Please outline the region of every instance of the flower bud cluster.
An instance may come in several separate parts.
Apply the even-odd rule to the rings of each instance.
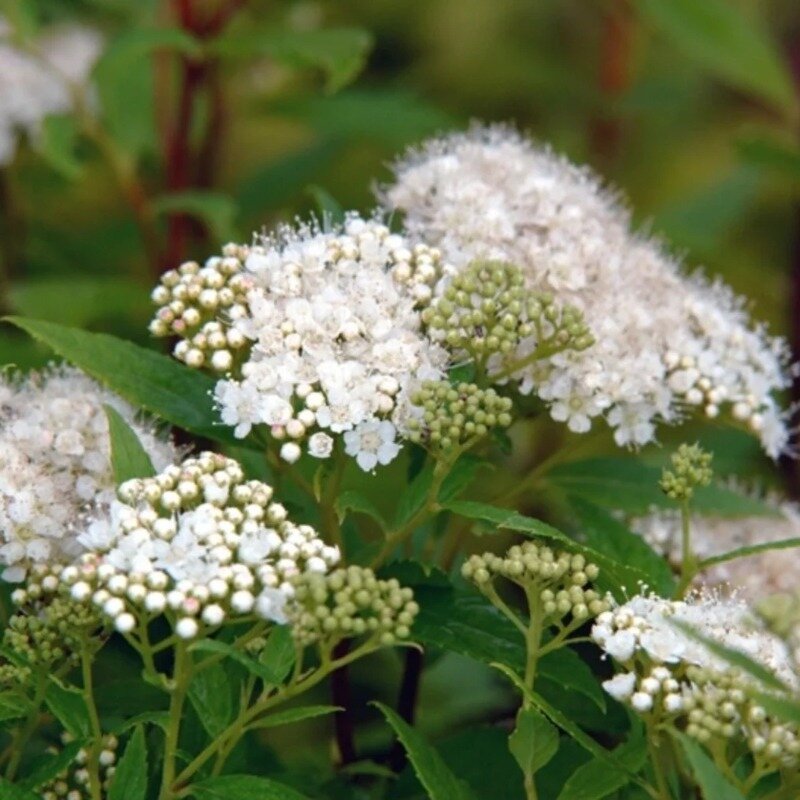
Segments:
[[[697,444],[691,445],[681,444],[677,451],[671,455],[672,470],[665,469],[662,474],[660,485],[665,494],[671,499],[677,502],[685,502],[692,498],[695,488],[709,485],[713,477],[713,472],[711,468],[712,455],[704,450]]]
[[[87,749],[82,748],[78,752],[72,764],[53,779],[42,785],[39,789],[42,800],[92,800],[89,774],[86,764],[88,757]],[[98,756],[101,788],[105,794],[110,789],[116,770],[118,742],[116,736],[106,734],[103,738],[101,751]],[[73,740],[69,734],[65,733],[61,737],[63,746],[68,744]],[[47,751],[53,755],[58,755],[59,749],[51,746]]]
[[[677,620],[688,625],[702,637],[712,639],[724,646],[745,653],[789,685],[797,686],[797,678],[781,641],[764,630],[754,627],[745,606],[735,601],[706,596],[693,597],[688,601],[670,601],[655,597],[637,596],[622,606],[598,615],[591,637],[623,670],[602,685],[611,696],[642,714],[652,714],[681,728],[701,742],[708,742],[713,738],[740,739],[747,743],[755,757],[779,767],[796,765],[800,756],[800,741],[797,728],[769,717],[753,698],[753,691],[761,688],[753,679],[746,677],[696,639],[686,634],[674,624]]]
[[[25,589],[15,589],[11,598],[17,607],[3,632],[3,646],[20,657],[25,665],[10,661],[0,665],[0,684],[23,682],[28,680],[32,667],[49,671],[55,666],[76,665],[85,638],[101,627],[101,619],[96,610],[76,602],[64,591],[62,586],[46,567],[38,566],[31,570]]]
[[[512,400],[501,396],[493,389],[480,389],[477,385],[469,383],[452,384],[445,380],[437,381],[424,381],[411,397],[412,404],[420,410],[417,416],[410,416],[406,424],[406,436],[412,441],[434,450],[445,451],[455,448],[465,449],[484,436],[494,427],[507,428],[512,422]]]
[[[571,615],[574,621],[583,620],[607,611],[610,602],[588,585],[599,576],[599,567],[587,561],[583,555],[551,550],[548,546],[531,541],[527,541],[520,545],[512,546],[504,557],[489,553],[472,555],[462,566],[462,576],[475,583],[481,591],[492,594],[494,590],[492,584],[495,578],[502,577],[524,587],[529,598],[535,597],[547,618],[558,619]]]
[[[441,252],[437,248],[429,247],[423,243],[418,243],[412,246],[402,246],[392,251],[392,264],[390,273],[397,284],[403,287],[408,294],[413,298],[418,306],[424,306],[430,303],[434,293],[434,289],[443,276],[453,273],[453,269],[442,261]]]
[[[209,258],[202,267],[195,261],[185,262],[178,269],[166,271],[151,296],[158,309],[149,329],[152,334],[159,337],[172,336],[180,337],[173,351],[176,358],[194,368],[206,367],[216,372],[225,373],[231,371],[249,341],[232,323],[247,316],[247,294],[254,284],[253,278],[244,272],[243,264],[249,251],[247,247],[229,243],[222,249],[222,255]]]
[[[326,546],[310,526],[291,523],[283,506],[272,501],[272,488],[263,482],[245,479],[238,462],[215,453],[205,453],[168,468],[154,477],[127,481],[119,487],[120,502],[113,508],[110,520],[94,522],[81,538],[90,550],[76,564],[52,570],[74,600],[96,607],[122,633],[132,632],[140,622],[165,612],[173,622],[177,636],[191,640],[206,630],[216,628],[228,619],[252,615],[280,622],[285,621],[284,604],[293,591],[292,579],[306,571],[324,573],[339,560],[338,548]]]
[[[423,312],[422,318],[434,338],[445,343],[457,358],[467,358],[483,366],[490,364],[494,373],[502,372],[504,363],[522,357],[545,358],[568,349],[580,351],[589,347],[594,341],[579,310],[571,306],[558,306],[550,293],[531,293],[526,287],[522,271],[513,264],[497,261],[473,261],[452,277],[447,285]]]
[[[413,597],[413,591],[400,585],[396,579],[383,580],[376,577],[372,570],[358,566],[349,566],[326,575],[307,573],[294,580],[295,595],[287,606],[286,613],[296,641],[304,647],[322,641],[332,646],[341,639],[362,636],[367,636],[386,646],[407,640],[419,608]]]

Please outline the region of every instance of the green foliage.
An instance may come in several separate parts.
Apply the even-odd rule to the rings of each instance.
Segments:
[[[115,480],[118,485],[132,478],[150,477],[155,474],[155,470],[137,435],[120,414],[111,405],[105,405],[104,409],[108,421],[111,446],[111,462]]]
[[[112,784],[109,790],[109,800],[147,800],[147,750],[143,727],[139,725],[134,730],[117,765]]]
[[[524,773],[533,775],[553,758],[558,748],[559,738],[557,730],[544,716],[534,709],[520,709],[517,716],[516,726],[509,738],[509,749]]]
[[[699,744],[684,734],[674,733],[674,737],[679,743],[688,761],[693,774],[706,800],[744,800],[744,796],[734,787],[727,780],[720,772],[712,760],[706,753]]]
[[[306,796],[290,787],[266,778],[248,775],[226,775],[218,777],[211,778],[192,785],[189,796],[197,800],[309,800]]]

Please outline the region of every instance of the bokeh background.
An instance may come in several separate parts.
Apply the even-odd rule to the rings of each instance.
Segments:
[[[102,134],[90,136],[68,120],[53,120],[38,137],[22,138],[15,159],[0,169],[0,306],[3,311],[114,333],[158,348],[145,331],[151,311],[148,295],[159,271],[190,257],[203,259],[230,239],[248,240],[254,231],[300,215],[372,207],[374,185],[390,178],[389,161],[407,147],[435,133],[468,126],[471,120],[512,122],[579,162],[588,163],[627,196],[639,225],[667,239],[688,264],[722,276],[750,301],[754,315],[800,346],[800,6],[793,0],[142,0],[1,0],[0,13],[31,27],[81,22],[100,29],[108,45],[94,76],[94,109]],[[435,735],[471,718],[487,720],[504,708],[505,692],[487,669],[450,655],[432,663],[424,680],[421,725]],[[766,474],[755,443],[743,434],[722,430],[700,432],[718,443],[718,468]],[[0,362],[26,368],[48,362],[51,354],[9,326],[0,327]],[[501,731],[442,741],[443,750],[476,747],[475,767],[510,759]],[[355,677],[357,681],[395,685],[401,668],[397,657],[387,653],[379,670]],[[792,492],[796,470],[790,463],[775,480]],[[515,789],[488,784],[486,797],[513,797]],[[414,797],[414,781],[400,782],[394,797]],[[201,41],[205,58],[201,62],[185,35]],[[311,750],[309,740],[293,755],[302,761]],[[492,773],[514,776],[513,766]]]

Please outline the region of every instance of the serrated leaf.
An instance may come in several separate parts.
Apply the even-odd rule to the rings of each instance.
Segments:
[[[222,662],[218,662],[206,667],[200,671],[195,673],[189,686],[188,696],[204,728],[212,740],[219,736],[228,726],[232,721],[235,714],[235,707],[232,694],[230,677]]]
[[[413,728],[394,711],[380,702],[375,701],[371,704],[379,709],[395,732],[406,751],[416,774],[431,800],[467,800],[472,797],[472,791],[452,773],[436,750],[424,740],[420,733]]]
[[[192,785],[189,790],[189,795],[197,800],[308,800],[310,799],[293,788],[266,778],[249,775],[225,775],[201,781]]]
[[[84,745],[84,741],[77,740],[66,744],[57,754],[47,753],[37,758],[36,767],[33,772],[20,782],[20,785],[30,789],[35,789],[54,778],[73,763],[78,753]]]
[[[259,656],[258,661],[263,668],[276,677],[276,683],[282,683],[289,674],[295,662],[296,656],[296,649],[290,626],[286,625],[273,627],[266,644]]]
[[[253,728],[267,728],[276,727],[339,712],[344,710],[342,707],[329,705],[310,705],[292,709],[285,711],[273,713],[259,719],[248,727]]]
[[[717,76],[739,89],[755,94],[785,110],[794,109],[796,101],[791,77],[777,48],[767,33],[760,19],[744,15],[735,5],[723,0],[638,0],[638,6],[646,17],[688,56]]]
[[[129,718],[112,728],[110,732],[116,735],[120,735],[135,727],[150,724],[156,725],[165,731],[169,721],[169,715],[167,711],[144,711]]]
[[[324,71],[327,92],[336,92],[353,80],[362,69],[373,43],[372,37],[367,31],[357,28],[329,28],[292,31],[257,30],[253,31],[236,31],[218,38],[211,48],[216,54],[231,57],[267,56],[288,66],[296,68],[316,68]]]
[[[387,530],[387,524],[380,511],[371,500],[356,490],[346,490],[337,497],[335,504],[335,508],[340,522],[343,522],[349,511],[365,515],[374,520],[379,526],[382,532]]]
[[[430,492],[433,480],[433,465],[427,464],[402,491],[397,506],[393,523],[395,529],[401,528],[411,520],[424,505]]]
[[[47,706],[66,731],[76,738],[81,739],[88,737],[91,729],[89,712],[82,694],[77,690],[65,688],[52,679],[45,693],[45,702]]]
[[[703,794],[704,800],[746,800],[740,791],[730,784],[717,768],[712,760],[698,743],[686,735],[672,730],[672,735],[676,738],[684,752],[688,761],[695,779]]]
[[[595,758],[577,768],[567,780],[558,796],[558,800],[601,800],[631,782],[628,774],[610,767],[606,760]],[[647,750],[646,741],[641,738],[632,739],[617,747],[613,752],[614,756],[632,772],[637,772],[641,770],[647,758]]]
[[[45,321],[6,316],[5,320],[20,328],[136,406],[141,408],[195,434],[218,441],[242,446],[247,441],[234,438],[231,427],[220,424],[211,397],[216,382],[213,378],[184,366],[164,355],[107,334],[87,332]]]
[[[223,243],[236,238],[235,221],[237,214],[237,205],[232,197],[216,192],[195,190],[191,191],[177,192],[157,197],[152,202],[153,211],[157,214],[171,214],[180,213],[189,215],[205,223],[211,233],[218,243]]]
[[[267,683],[275,685],[279,684],[282,680],[275,671],[251,657],[246,655],[228,643],[213,639],[197,640],[189,649],[193,652],[210,652],[226,656],[237,662],[250,672],[260,678]]]
[[[516,760],[524,774],[533,775],[553,757],[558,749],[559,737],[557,730],[543,715],[534,709],[527,709],[521,708],[517,715],[515,729],[509,737],[508,743],[510,751]]]
[[[570,506],[577,516],[579,523],[579,535],[588,545],[618,562],[623,563],[638,569],[647,576],[649,587],[662,596],[669,597],[673,595],[676,583],[672,570],[666,560],[652,549],[643,537],[632,532],[621,522],[608,512],[581,498],[575,497],[570,500]]]
[[[129,740],[115,770],[114,776],[108,794],[108,800],[146,800],[148,784],[148,774],[147,751],[144,733],[142,726],[137,726]]]
[[[111,450],[111,461],[115,483],[120,484],[132,478],[144,478],[153,476],[155,472],[152,462],[135,432],[117,410],[110,405],[104,404],[104,409],[108,422]]]

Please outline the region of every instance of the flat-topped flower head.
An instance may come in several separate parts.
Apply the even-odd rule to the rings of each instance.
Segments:
[[[788,349],[782,340],[769,337],[763,326],[752,324],[741,300],[726,285],[683,273],[678,263],[656,242],[633,233],[628,212],[588,169],[577,167],[505,127],[481,128],[431,141],[396,164],[396,181],[381,192],[387,208],[403,212],[409,239],[438,247],[444,260],[460,270],[476,260],[509,262],[521,268],[527,292],[550,293],[562,307],[578,310],[593,344],[535,359],[522,342],[515,362],[522,366],[502,378],[516,380],[522,392],[534,392],[549,405],[552,416],[579,432],[588,430],[596,418],[605,417],[620,446],[639,446],[655,439],[657,422],[678,423],[691,409],[700,409],[710,418],[724,411],[756,433],[772,458],[788,449],[789,429],[776,395],[788,386]]]
[[[15,156],[18,134],[23,133],[35,138],[46,116],[69,113],[73,107],[73,91],[75,87],[86,87],[91,69],[102,51],[102,38],[98,31],[79,25],[60,26],[44,32],[24,47],[14,41],[14,30],[0,16],[0,164],[9,163]]]
[[[23,376],[7,374],[0,380],[0,561],[4,568],[3,578],[8,581],[21,581],[32,564],[68,564],[86,548],[79,541],[79,533],[92,519],[105,516],[115,497],[114,478],[110,460],[110,439],[104,405],[109,405],[118,411],[133,429],[156,468],[161,469],[176,459],[176,449],[150,426],[137,420],[136,412],[129,404],[77,370],[69,367],[52,367],[44,371]]]
[[[335,440],[345,434],[344,448],[366,471],[391,460],[399,449],[393,445],[396,429],[402,427],[407,411],[407,394],[414,381],[441,376],[449,360],[444,349],[425,335],[417,307],[430,293],[430,286],[444,272],[436,252],[421,246],[410,248],[403,237],[392,233],[379,221],[350,215],[340,230],[324,231],[312,226],[282,229],[273,237],[260,238],[250,247],[229,245],[202,268],[191,262],[166,275],[152,297],[160,307],[150,328],[156,335],[181,335],[174,354],[191,366],[207,366],[226,376],[217,384],[215,396],[223,422],[233,427],[236,436],[245,437],[253,426],[265,426],[274,438],[284,442],[280,454],[290,462],[300,457],[303,446],[315,458],[326,458],[333,452]]]
[[[168,467],[154,477],[127,481],[118,488],[119,500],[106,520],[95,520],[78,538],[88,551],[73,564],[55,571],[58,580],[52,589],[66,587],[72,600],[94,604],[121,633],[129,633],[154,615],[167,613],[179,638],[190,639],[228,619],[252,615],[277,622],[285,622],[284,605],[294,591],[292,580],[306,571],[324,573],[339,560],[338,548],[326,545],[311,526],[291,523],[282,504],[273,501],[272,487],[260,481],[246,480],[238,462],[215,453],[205,453]],[[32,590],[30,585],[18,596],[21,603]],[[36,592],[45,586],[46,578],[36,581]]]

